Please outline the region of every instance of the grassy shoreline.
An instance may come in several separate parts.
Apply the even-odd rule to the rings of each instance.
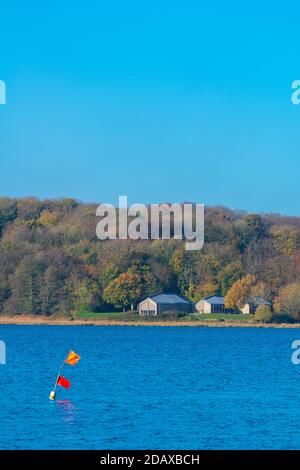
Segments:
[[[130,320],[108,319],[80,319],[58,318],[54,318],[42,316],[39,317],[27,315],[16,315],[14,316],[0,316],[0,325],[45,325],[78,326],[92,325],[97,326],[145,326],[176,327],[180,326],[183,327],[236,327],[259,328],[300,328],[300,323],[296,323],[292,324],[288,323],[262,323],[251,321],[239,321],[197,320],[193,321],[175,320],[157,320],[149,321],[136,319],[135,321]]]

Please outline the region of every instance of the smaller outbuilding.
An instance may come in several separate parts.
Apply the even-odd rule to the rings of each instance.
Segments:
[[[262,305],[266,305],[272,308],[272,303],[267,301],[262,298],[258,297],[253,297],[250,301],[245,304],[243,308],[241,308],[241,313],[244,314],[255,314],[256,311],[258,307]]]
[[[188,314],[194,311],[194,304],[186,299],[175,294],[162,293],[147,298],[139,303],[139,314],[146,316],[155,316],[159,315],[163,313],[175,313]]]
[[[230,313],[233,311],[225,308],[225,301],[223,296],[212,295],[202,299],[198,302],[196,304],[196,309],[198,313],[204,313],[208,314],[219,313]]]

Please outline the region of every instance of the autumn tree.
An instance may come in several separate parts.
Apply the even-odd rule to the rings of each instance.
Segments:
[[[57,224],[58,220],[58,215],[54,212],[47,211],[43,211],[37,221],[38,224],[44,226],[53,225]]]
[[[269,301],[270,300],[272,299],[272,293],[270,287],[265,282],[261,281],[257,281],[253,286],[251,290],[251,293],[252,297],[259,297]]]
[[[104,300],[108,303],[115,305],[117,307],[122,307],[124,312],[130,304],[133,310],[133,304],[139,297],[141,293],[140,277],[136,274],[131,273],[127,272],[122,274],[111,282],[104,290],[103,295]]]
[[[276,304],[283,310],[279,313],[286,313],[298,320],[300,319],[300,283],[294,283],[283,287],[279,290],[279,294],[276,300]],[[277,306],[276,310],[278,311],[279,309]]]
[[[271,234],[273,238],[276,249],[286,256],[291,256],[297,250],[298,242],[298,234],[296,230],[290,227],[286,226],[274,226],[271,230]]]
[[[225,307],[231,309],[239,309],[243,307],[249,300],[251,296],[253,287],[256,280],[255,276],[251,275],[246,275],[241,279],[235,282],[228,292],[225,297]]]

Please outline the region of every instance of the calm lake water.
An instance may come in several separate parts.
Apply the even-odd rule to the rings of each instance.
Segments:
[[[217,449],[300,449],[300,367],[291,363],[291,342],[300,338],[300,329],[208,328],[54,326],[0,326],[0,339],[7,343],[7,365],[0,365],[1,394],[0,411],[0,449],[6,449]],[[73,349],[83,357],[76,367],[66,366],[63,375],[73,382],[70,390],[59,388],[57,401],[51,402],[48,398],[60,363],[69,349]]]

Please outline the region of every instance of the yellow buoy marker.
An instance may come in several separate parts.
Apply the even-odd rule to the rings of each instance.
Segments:
[[[56,395],[55,391],[51,391],[49,397],[50,400],[55,400]]]

